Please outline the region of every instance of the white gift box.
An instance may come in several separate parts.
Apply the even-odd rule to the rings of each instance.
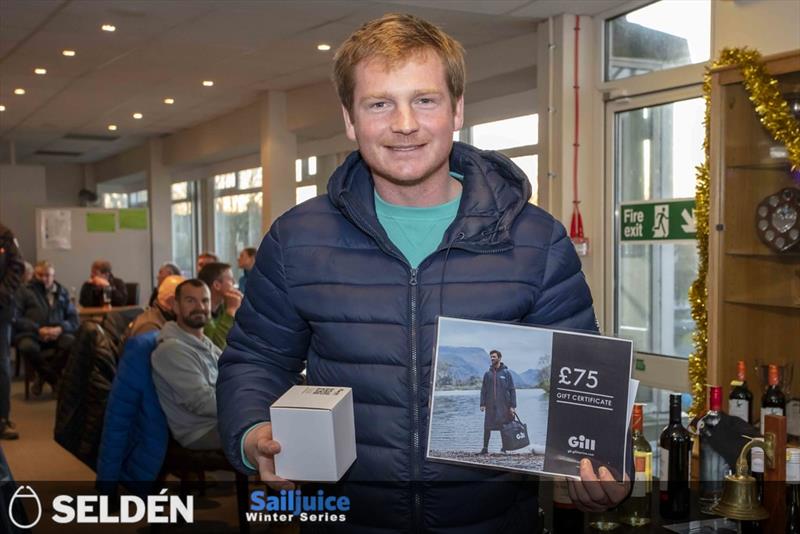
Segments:
[[[351,387],[293,386],[270,407],[273,438],[281,444],[281,452],[275,456],[275,468],[277,476],[292,481],[311,481],[334,482],[339,480],[356,459],[353,401]]]

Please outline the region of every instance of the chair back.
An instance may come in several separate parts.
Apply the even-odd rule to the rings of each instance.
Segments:
[[[138,282],[126,282],[125,284],[127,292],[127,300],[126,305],[138,305],[140,297],[140,286]]]

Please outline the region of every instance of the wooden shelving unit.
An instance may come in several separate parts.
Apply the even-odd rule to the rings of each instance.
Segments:
[[[763,363],[794,363],[794,375],[790,388],[793,396],[800,396],[800,247],[778,255],[761,242],[756,232],[756,207],[763,198],[785,187],[796,186],[789,175],[789,165],[786,159],[777,158],[776,143],[762,126],[744,87],[737,68],[725,68],[714,72],[712,84],[711,145],[711,200],[708,289],[709,333],[709,381],[723,385],[727,397],[729,382],[735,377],[737,360],[745,360],[748,370],[748,380],[755,397],[754,417],[758,420],[761,391],[761,383],[754,370],[757,360]],[[778,78],[781,93],[800,92],[800,50],[766,59],[769,73]]]

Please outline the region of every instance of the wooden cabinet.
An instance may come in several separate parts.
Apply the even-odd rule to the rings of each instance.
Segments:
[[[738,68],[726,68],[714,72],[712,82],[711,144],[710,176],[711,180],[708,297],[709,329],[709,382],[724,385],[726,397],[730,380],[736,377],[736,361],[746,360],[749,382],[755,398],[754,417],[758,420],[762,382],[753,371],[757,360],[763,363],[794,363],[794,376],[790,387],[792,396],[800,396],[800,245],[783,253],[776,253],[760,241],[756,229],[756,210],[762,199],[786,187],[799,187],[789,176],[789,164],[780,146],[761,124],[742,82]],[[766,58],[769,73],[778,79],[781,93],[800,93],[800,51]]]

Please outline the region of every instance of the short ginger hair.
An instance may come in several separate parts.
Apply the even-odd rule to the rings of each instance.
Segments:
[[[435,25],[415,16],[408,14],[389,13],[380,18],[368,22],[349,36],[338,49],[334,57],[334,66],[333,79],[339,99],[352,118],[353,113],[355,82],[355,71],[358,64],[366,60],[378,59],[384,63],[388,69],[405,64],[411,57],[433,51],[441,58],[445,68],[445,74],[452,105],[454,109],[459,98],[464,95],[465,79],[464,49],[461,44]]]

